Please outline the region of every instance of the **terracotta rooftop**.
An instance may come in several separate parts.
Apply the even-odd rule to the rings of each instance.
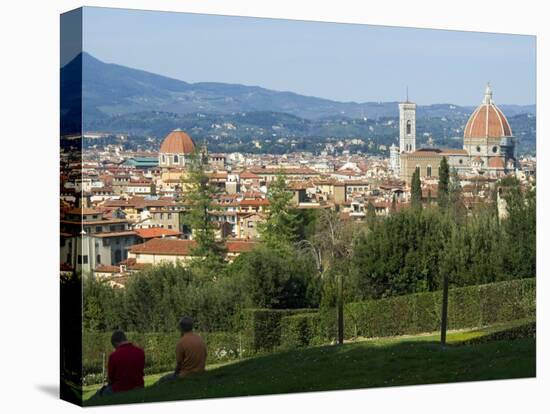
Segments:
[[[172,229],[158,228],[145,228],[141,229],[136,229],[135,231],[137,235],[143,239],[159,238],[166,237],[172,237],[181,235],[181,232]]]
[[[498,138],[512,136],[512,132],[507,119],[499,108],[492,102],[480,105],[471,115],[464,129],[464,138]]]
[[[176,129],[167,135],[160,147],[160,153],[173,154],[190,154],[194,152],[195,146],[193,141],[191,137],[186,133],[178,129]]]
[[[136,254],[151,254],[162,255],[185,256],[190,256],[192,250],[196,245],[196,241],[192,240],[186,240],[153,238],[142,244],[132,246],[129,250],[130,253]],[[257,242],[238,240],[226,241],[226,247],[229,253],[240,253],[250,251],[255,246]]]

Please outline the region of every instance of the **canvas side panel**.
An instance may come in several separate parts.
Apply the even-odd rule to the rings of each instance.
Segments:
[[[82,225],[81,204],[82,122],[82,8],[62,14],[60,21],[60,231],[60,399],[82,406],[82,270],[78,262],[82,260],[81,247],[81,233]]]

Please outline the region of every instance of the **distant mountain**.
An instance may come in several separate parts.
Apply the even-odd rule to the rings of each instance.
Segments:
[[[398,115],[397,102],[340,102],[288,92],[280,92],[254,86],[208,82],[189,83],[159,75],[114,64],[107,64],[86,53],[82,53],[61,69],[62,100],[62,113],[72,113],[78,106],[75,102],[79,101],[78,81],[82,80],[82,105],[84,129],[90,129],[91,124],[96,124],[109,118],[135,113],[149,113],[160,112],[180,114],[201,113],[211,113],[228,114],[246,112],[273,112],[284,113],[311,120],[315,120],[328,117],[366,118],[394,117]],[[466,117],[474,108],[447,104],[437,104],[417,107],[418,118],[443,117],[456,119]],[[535,114],[535,106],[500,105],[507,116],[525,113]]]

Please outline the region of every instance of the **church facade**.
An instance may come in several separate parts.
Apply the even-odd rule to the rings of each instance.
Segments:
[[[390,149],[390,160],[394,171],[398,171],[402,180],[410,184],[414,170],[419,169],[421,178],[430,177],[439,177],[439,165],[443,157],[446,157],[450,167],[456,169],[459,174],[472,175],[502,176],[514,171],[516,167],[516,142],[507,119],[500,109],[495,105],[492,95],[492,89],[487,85],[482,103],[476,109],[469,118],[464,129],[463,149],[425,148],[416,149],[416,105],[409,101],[399,104],[400,122],[400,135],[399,158],[395,153],[398,147],[394,146]]]

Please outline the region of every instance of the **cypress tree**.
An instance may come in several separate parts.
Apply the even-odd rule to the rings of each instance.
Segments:
[[[411,185],[411,206],[416,209],[420,209],[422,206],[421,202],[422,194],[420,177],[420,173],[419,169],[416,169],[412,176]]]
[[[443,157],[440,163],[439,172],[438,195],[438,205],[443,208],[448,207],[449,193],[449,178],[450,174],[449,167],[446,157]]]

